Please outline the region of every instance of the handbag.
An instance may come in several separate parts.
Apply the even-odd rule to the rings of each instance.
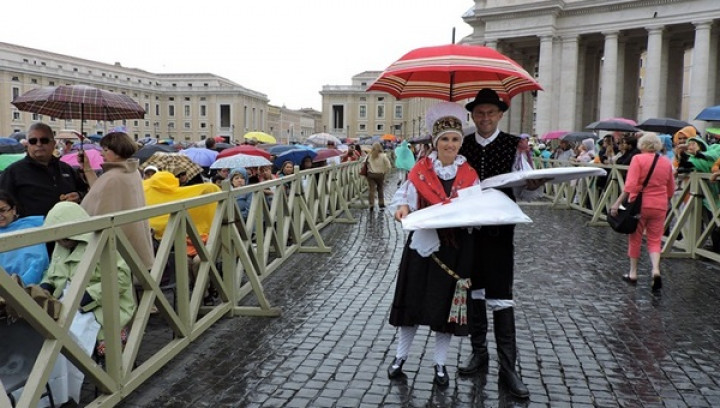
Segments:
[[[607,216],[607,220],[611,228],[618,233],[627,234],[631,234],[636,231],[640,217],[640,213],[642,204],[642,192],[647,185],[657,162],[659,155],[656,154],[652,165],[643,183],[641,191],[637,195],[636,199],[630,203],[629,198],[629,194],[622,202],[616,216],[609,214]]]
[[[359,174],[362,176],[366,176],[368,172],[368,166],[367,157],[363,162],[360,169]]]

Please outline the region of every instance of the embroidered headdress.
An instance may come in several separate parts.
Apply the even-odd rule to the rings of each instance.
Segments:
[[[442,102],[429,107],[426,113],[426,128],[431,130],[432,143],[434,147],[439,137],[448,132],[456,132],[463,136],[463,124],[467,115],[463,108],[459,104],[451,102]]]

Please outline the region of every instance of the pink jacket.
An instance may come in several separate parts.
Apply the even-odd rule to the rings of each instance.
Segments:
[[[672,172],[672,165],[666,157],[661,155],[658,160],[656,165],[646,187],[643,191],[642,209],[659,209],[666,210],[669,199],[672,197],[675,190],[675,184]],[[642,185],[649,171],[655,156],[655,153],[642,153],[636,155],[632,158],[626,178],[624,191],[630,195],[630,201],[633,201],[642,188]]]

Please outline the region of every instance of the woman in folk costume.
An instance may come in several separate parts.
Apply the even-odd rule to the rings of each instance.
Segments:
[[[402,367],[408,357],[410,347],[419,325],[429,326],[435,333],[434,374],[434,383],[441,387],[448,386],[449,380],[445,364],[447,352],[452,335],[468,335],[465,301],[473,259],[473,242],[469,228],[448,228],[437,230],[419,230],[411,233],[406,243],[398,273],[395,292],[388,323],[399,328],[399,338],[394,360],[388,369],[388,375],[390,379],[403,377]],[[458,152],[462,143],[462,118],[467,115],[459,104],[444,102],[430,108],[426,115],[432,131],[433,152],[418,161],[409,173],[408,179],[396,192],[390,208],[396,208],[395,218],[399,221],[411,212],[431,205],[448,201],[457,195],[457,190],[479,183],[476,172]]]

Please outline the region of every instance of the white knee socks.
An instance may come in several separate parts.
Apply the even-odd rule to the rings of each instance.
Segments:
[[[417,330],[417,326],[401,326],[399,330],[399,336],[397,350],[396,354],[396,358],[407,359],[408,354],[413,341]]]

